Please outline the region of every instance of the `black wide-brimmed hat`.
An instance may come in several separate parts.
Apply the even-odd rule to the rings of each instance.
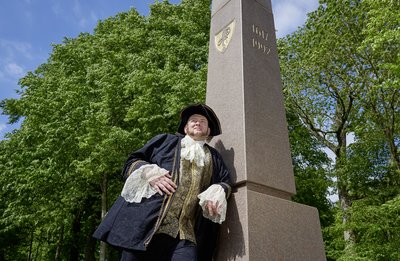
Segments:
[[[194,114],[198,114],[202,115],[207,118],[209,127],[210,129],[210,135],[208,136],[216,136],[221,134],[221,128],[219,120],[214,111],[208,106],[204,104],[194,104],[188,106],[181,111],[180,116],[180,122],[178,128],[178,133],[185,135],[184,129],[186,125],[189,118]]]

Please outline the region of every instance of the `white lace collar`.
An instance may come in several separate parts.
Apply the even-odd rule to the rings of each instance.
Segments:
[[[202,167],[204,166],[205,155],[204,148],[205,141],[197,141],[191,138],[190,136],[186,135],[181,141],[181,158],[188,160],[193,163],[194,162],[197,166]]]

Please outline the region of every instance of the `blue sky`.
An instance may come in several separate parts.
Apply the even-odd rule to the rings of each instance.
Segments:
[[[45,63],[51,52],[53,43],[61,43],[64,37],[74,38],[82,32],[92,33],[98,21],[103,20],[120,12],[124,12],[135,7],[142,15],[147,15],[149,11],[149,5],[155,2],[155,0],[2,0],[0,4],[0,100],[8,98],[17,98],[18,80],[28,72],[35,70],[40,64]],[[277,37],[281,37],[296,30],[299,26],[303,25],[306,19],[306,14],[318,8],[318,0],[272,0]],[[7,132],[18,126],[8,125],[6,116],[0,114],[0,139]],[[170,0],[171,3],[179,3],[181,0]]]

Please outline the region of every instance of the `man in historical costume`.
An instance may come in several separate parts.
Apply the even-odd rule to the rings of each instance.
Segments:
[[[126,163],[124,169],[125,184],[120,196],[111,208],[94,234],[95,238],[106,242],[122,250],[121,260],[172,260],[176,261],[211,260],[216,246],[218,227],[225,219],[227,200],[231,192],[230,175],[219,153],[213,148],[206,144],[206,140],[222,133],[219,120],[211,108],[203,104],[196,104],[189,106],[182,110],[177,135],[165,134],[158,135],[149,141],[145,146],[131,154]]]

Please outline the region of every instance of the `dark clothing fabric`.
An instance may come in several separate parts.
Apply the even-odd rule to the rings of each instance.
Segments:
[[[130,251],[126,250],[122,251],[121,261],[182,261],[197,261],[197,249],[196,245],[192,242],[185,240],[180,240],[169,236],[164,234],[159,234],[154,237],[147,250],[148,251]]]
[[[171,196],[156,194],[148,199],[143,199],[141,203],[128,203],[121,196],[117,199],[102,222],[94,233],[94,237],[118,248],[129,250],[138,250],[145,251],[149,245],[168,208]],[[160,167],[170,171],[174,181],[179,187],[180,151],[180,141],[185,136],[181,135],[162,134],[155,137],[144,146],[130,155],[125,165],[123,173],[125,178],[134,170],[145,164],[156,164]],[[216,245],[217,235],[219,225],[207,219],[203,218],[201,211],[198,212],[195,228],[198,254],[198,260],[212,260],[212,256]],[[230,194],[230,175],[219,153],[213,148],[206,145],[210,149],[212,160],[212,173],[211,184],[220,184],[225,191],[228,198]],[[202,192],[209,187],[204,187]]]

